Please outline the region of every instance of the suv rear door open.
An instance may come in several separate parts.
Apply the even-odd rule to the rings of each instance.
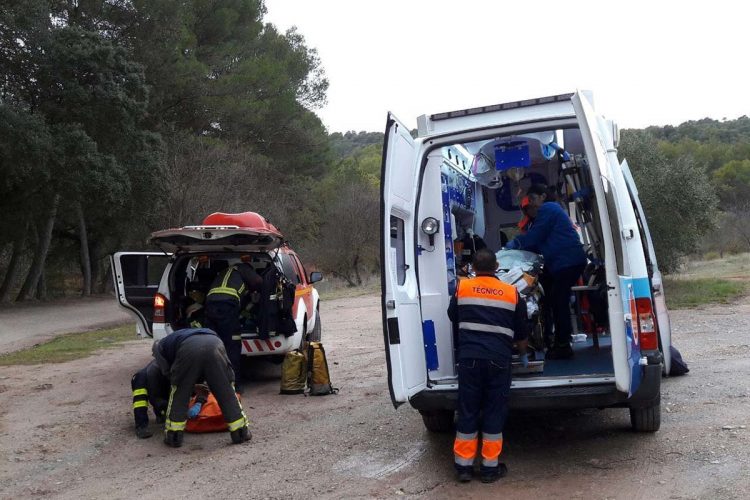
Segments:
[[[110,257],[114,283],[115,293],[121,306],[131,311],[137,317],[137,330],[140,337],[153,337],[152,327],[154,308],[154,300],[159,288],[160,281],[171,256],[162,252],[118,252]]]
[[[382,308],[386,357],[390,392],[395,407],[426,388],[427,373],[423,342],[419,293],[415,269],[416,211],[416,199],[419,145],[411,136],[409,130],[389,112],[386,126],[381,178],[381,222]]]
[[[276,249],[283,244],[283,236],[278,232],[273,230],[256,228],[242,228],[235,226],[186,226],[182,228],[164,230],[152,233],[150,241],[166,252],[172,253],[224,251],[239,252],[262,252]]]

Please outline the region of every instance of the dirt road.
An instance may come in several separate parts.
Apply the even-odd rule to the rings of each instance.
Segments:
[[[231,446],[227,434],[187,435],[183,449],[168,449],[159,439],[137,440],[132,433],[129,376],[149,360],[149,343],[136,341],[92,357],[58,365],[0,368],[0,497],[9,498],[36,496],[56,498],[336,498],[454,497],[539,498],[738,498],[750,498],[750,302],[672,313],[676,341],[692,370],[688,376],[664,381],[662,430],[654,435],[631,433],[626,409],[513,415],[505,433],[504,459],[510,468],[510,476],[493,485],[454,483],[451,461],[452,435],[433,435],[424,430],[419,413],[406,406],[394,411],[387,390],[378,298],[369,296],[329,301],[323,305],[324,337],[334,382],[342,389],[338,395],[318,398],[278,395],[277,368],[259,368],[257,380],[245,393],[246,408],[252,420],[253,440],[245,445]]]
[[[105,296],[82,299],[68,299],[45,303],[19,304],[0,308],[0,354],[16,350],[46,341],[58,334],[91,330],[124,323],[131,320],[129,313],[117,305],[113,297]]]

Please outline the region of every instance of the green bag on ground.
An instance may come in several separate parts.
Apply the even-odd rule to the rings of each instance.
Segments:
[[[291,351],[286,354],[282,363],[281,372],[282,370],[280,394],[300,394],[304,392],[306,383],[306,359],[304,354],[298,351]]]
[[[331,385],[330,376],[324,349],[320,342],[309,342],[307,357],[309,395],[324,395],[337,393],[339,390]]]

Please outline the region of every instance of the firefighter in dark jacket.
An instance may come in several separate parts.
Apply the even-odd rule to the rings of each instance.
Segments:
[[[152,360],[143,368],[134,374],[131,380],[131,385],[133,397],[133,409],[136,435],[140,438],[150,438],[152,434],[148,427],[149,420],[148,413],[149,402],[153,409],[157,422],[163,423],[166,417],[170,388],[169,379],[163,375],[156,362]]]
[[[464,482],[471,480],[475,458],[479,447],[479,420],[482,413],[481,482],[492,482],[505,475],[507,467],[499,461],[503,443],[502,432],[508,412],[507,406],[511,382],[511,363],[513,344],[517,343],[523,366],[529,366],[526,351],[528,333],[525,302],[521,300],[515,287],[499,280],[495,275],[498,263],[495,256],[488,248],[476,251],[473,264],[476,277],[460,279],[447,313],[458,329],[457,348],[458,374],[458,417],[454,447],[455,466],[459,481]]]
[[[223,342],[234,371],[235,380],[239,382],[241,358],[240,313],[254,295],[257,297],[264,281],[249,263],[242,262],[228,268],[216,276],[207,295],[205,303],[205,316],[206,326],[214,330]]]
[[[205,380],[219,405],[231,435],[232,442],[236,444],[251,439],[248,422],[234,389],[234,374],[222,342],[211,329],[204,328],[190,328],[176,331],[153,345],[153,355],[163,375],[169,378],[171,386],[165,422],[165,443],[170,446],[181,447],[183,440],[183,434],[187,423],[189,402],[195,383]]]

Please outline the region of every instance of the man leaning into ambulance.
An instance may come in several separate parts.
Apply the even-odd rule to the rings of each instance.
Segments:
[[[473,263],[476,277],[461,279],[451,300],[447,315],[458,329],[457,350],[458,372],[458,418],[454,448],[455,466],[459,482],[471,481],[476,456],[479,448],[480,413],[482,417],[481,432],[482,436],[480,473],[482,482],[493,482],[507,473],[507,467],[499,461],[503,443],[502,432],[508,413],[508,403],[511,381],[511,362],[513,343],[516,342],[524,365],[528,365],[526,350],[528,332],[527,327],[525,302],[519,298],[516,288],[499,280],[495,275],[498,264],[495,255],[487,248],[476,252]]]

